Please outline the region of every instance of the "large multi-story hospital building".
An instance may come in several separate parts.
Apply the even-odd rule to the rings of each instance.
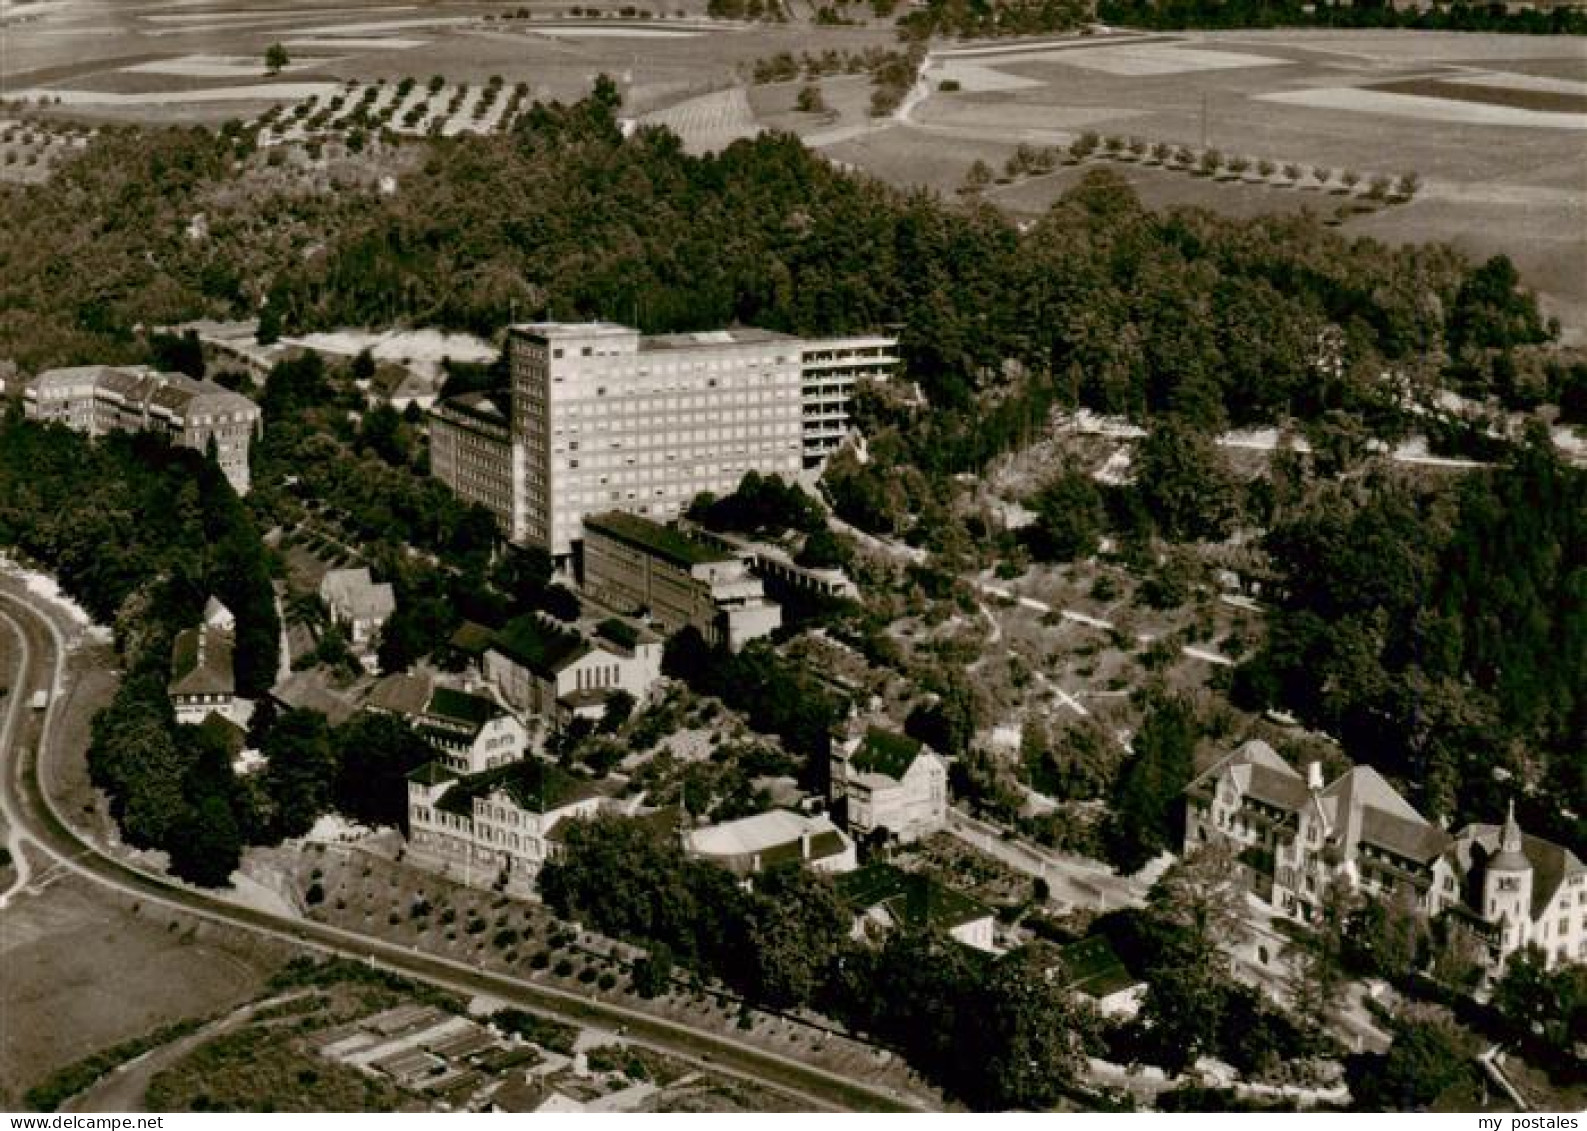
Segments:
[[[510,439],[493,443],[491,457],[510,468],[512,513],[502,526],[514,540],[544,547],[562,559],[582,537],[582,519],[589,514],[621,509],[661,520],[676,517],[699,491],[731,492],[749,469],[793,479],[818,467],[848,433],[851,393],[861,377],[886,378],[897,365],[896,340],[885,336],[805,339],[756,328],[654,336],[615,323],[533,323],[510,328],[507,347],[511,378]],[[473,499],[473,485],[443,471],[437,470],[464,499]]]

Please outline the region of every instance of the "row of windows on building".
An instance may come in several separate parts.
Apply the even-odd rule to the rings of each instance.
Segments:
[[[773,421],[793,418],[795,408],[791,395],[774,404],[770,398],[725,398],[718,404],[695,406],[691,405],[645,408],[629,402],[615,402],[609,406],[568,406],[555,414],[553,432],[566,428],[576,432],[581,424],[607,429],[647,431],[664,424],[686,426],[700,420],[698,427],[721,421]]]
[[[722,444],[733,444],[726,451],[733,454],[772,453],[781,450],[793,451],[798,449],[797,434],[754,429],[724,429],[720,435],[707,442],[666,446],[659,444],[625,448],[620,441],[609,441],[607,450],[602,453],[595,444],[581,448],[579,440],[552,447],[552,455],[571,457],[569,466],[590,468],[698,463],[720,455],[724,450]]]
[[[608,449],[619,449],[640,452],[677,452],[684,450],[709,451],[713,445],[725,440],[755,438],[790,438],[798,434],[799,428],[794,418],[772,422],[724,421],[724,427],[682,427],[675,429],[646,431],[638,429],[594,429],[594,439],[572,438],[583,435],[578,428],[558,429],[553,433],[552,452],[561,452],[565,443],[568,450],[578,451],[581,444],[592,450],[599,448],[603,441]],[[637,433],[634,437],[627,439],[612,436],[613,431]]]
[[[596,457],[568,457],[562,470],[583,472],[581,479],[589,481],[594,473],[610,468],[610,478],[618,482],[641,484],[674,480],[680,471],[707,476],[748,470],[752,465],[768,472],[779,470],[773,466],[763,466],[763,460],[776,456],[780,451],[791,458],[802,449],[802,444],[796,442],[764,443],[757,444],[735,444],[717,448],[707,457],[702,453],[691,460],[686,457],[645,462],[631,456],[620,463],[615,459]],[[755,464],[733,463],[718,466],[714,460],[724,456],[761,456]],[[605,483],[608,477],[603,475],[599,481]],[[620,470],[627,466],[633,470]]]

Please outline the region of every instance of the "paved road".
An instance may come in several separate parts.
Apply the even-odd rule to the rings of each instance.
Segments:
[[[1134,877],[1120,876],[1096,862],[1046,849],[1019,838],[1003,836],[998,828],[956,808],[949,808],[946,831],[957,839],[1001,861],[1018,872],[1047,881],[1053,898],[1072,906],[1107,910],[1141,905],[1151,884],[1146,874]]]
[[[65,684],[66,641],[48,606],[0,581],[0,630],[22,633],[26,640],[27,665],[14,685],[53,687],[55,692],[45,718],[45,733],[35,749],[13,749],[0,775],[0,802],[8,818],[44,855],[63,868],[116,891],[209,920],[295,944],[308,950],[362,961],[441,988],[468,995],[487,995],[559,1020],[623,1030],[631,1042],[674,1055],[700,1068],[770,1088],[787,1097],[790,1110],[927,1111],[917,1099],[901,1097],[794,1059],[614,1003],[475,969],[454,961],[423,954],[331,926],[240,907],[112,858],[70,825],[41,784],[43,763],[65,754],[56,748],[55,723]]]
[[[31,646],[26,634],[12,621],[7,627],[18,643],[17,677],[12,680],[7,698],[4,726],[0,730],[0,754],[16,749],[19,741],[17,737],[22,728],[32,689],[26,677],[33,669]],[[11,857],[14,874],[12,882],[0,896],[0,910],[4,910],[12,898],[26,888],[30,877],[29,861],[24,851],[26,836],[0,790],[0,813],[3,817],[7,834],[6,845]]]

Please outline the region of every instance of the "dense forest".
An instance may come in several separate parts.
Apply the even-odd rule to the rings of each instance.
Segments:
[[[282,187],[257,155],[233,171],[233,140],[202,131],[110,130],[47,187],[6,187],[0,217],[0,347],[26,368],[125,355],[129,326],[252,312],[267,297],[269,318],[288,330],[407,322],[494,332],[511,317],[635,317],[650,332],[747,322],[790,331],[835,332],[899,325],[912,373],[944,408],[1004,399],[1021,372],[1040,376],[1040,390],[1139,417],[1175,410],[1207,423],[1269,421],[1325,395],[1331,403],[1371,400],[1383,361],[1406,361],[1443,343],[1448,312],[1474,269],[1447,247],[1396,248],[1342,237],[1307,216],[1231,220],[1199,212],[1149,214],[1119,177],[1098,170],[1026,233],[988,205],[951,205],[926,192],[904,192],[833,168],[788,136],[763,136],[707,157],[688,156],[668,131],[642,128],[625,140],[615,126],[613,93],[570,106],[536,107],[509,137],[438,139],[392,196],[354,188],[322,195]],[[1344,328],[1351,369],[1320,394],[1311,378],[1318,334],[1330,323]],[[1008,437],[943,437],[970,464]],[[212,239],[188,240],[186,222],[198,211],[208,214]],[[958,413],[945,426],[985,423],[981,415]]]
[[[127,841],[137,846],[169,849],[174,872],[200,882],[222,883],[235,865],[245,830],[237,808],[230,749],[215,728],[177,726],[167,694],[173,641],[179,631],[198,622],[207,597],[218,596],[237,617],[235,671],[239,695],[256,698],[275,681],[280,633],[265,549],[248,512],[212,460],[153,436],[113,434],[97,442],[58,426],[27,423],[14,403],[0,426],[0,545],[15,546],[48,566],[62,585],[98,622],[114,626],[127,671],[113,704],[95,719],[88,764],[94,781],[105,789]]]
[[[933,36],[953,36],[963,38],[1027,35],[1073,31],[1085,25],[1091,14],[1091,4],[1083,0],[929,0],[923,5],[914,8],[898,18],[900,34],[907,37],[923,39]]]
[[[238,618],[236,664],[239,694],[256,697],[275,680],[280,633],[264,550],[248,512],[212,460],[151,435],[115,433],[97,442],[58,426],[42,426],[23,420],[19,403],[12,403],[0,423],[0,545],[17,548],[47,564],[62,586],[100,623],[116,626],[123,649],[141,652],[145,637],[163,633],[167,661],[170,635],[198,621],[206,598],[216,595]]]
[[[569,826],[562,853],[544,868],[540,883],[546,901],[558,914],[650,948],[634,970],[634,986],[649,997],[672,988],[674,967],[715,977],[757,1005],[778,1009],[813,1008],[872,1041],[897,1049],[924,1075],[974,1110],[1045,1110],[1063,1098],[1098,1101],[1082,1084],[1085,1055],[1105,1056],[1117,1063],[1152,1063],[1180,1073],[1202,1055],[1216,1056],[1252,1079],[1283,1078],[1333,1047],[1323,1028],[1335,1005],[1328,995],[1332,970],[1302,980],[1293,1011],[1277,1010],[1260,992],[1235,980],[1221,946],[1239,933],[1242,897],[1230,857],[1212,849],[1174,865],[1153,888],[1146,906],[1102,916],[1091,929],[1105,936],[1148,985],[1141,1013],[1131,1021],[1109,1020],[1064,988],[1069,974],[1053,944],[1079,941],[1059,924],[1040,919],[1039,941],[997,959],[953,942],[935,928],[900,925],[878,940],[859,942],[849,936],[855,909],[844,902],[832,878],[797,868],[769,869],[745,887],[718,866],[687,857],[674,830],[652,821],[607,816]]]
[[[1469,476],[1451,490],[1422,490],[1388,479],[1322,485],[1276,523],[1266,538],[1281,579],[1279,603],[1262,649],[1237,672],[1235,694],[1253,706],[1283,705],[1339,737],[1351,755],[1406,782],[1429,814],[1456,819],[1495,820],[1518,779],[1545,787],[1535,799],[1522,799],[1528,829],[1579,846],[1587,842],[1587,767],[1582,757],[1587,715],[1587,473],[1562,465],[1545,434],[1518,449],[1507,466]]]
[[[280,629],[269,570],[274,555],[263,545],[252,513],[210,459],[151,435],[114,433],[96,441],[58,426],[25,422],[14,402],[0,423],[0,542],[42,562],[96,621],[114,627],[126,674],[111,705],[95,718],[88,760],[92,779],[107,792],[123,835],[134,846],[167,850],[174,874],[208,886],[226,884],[244,846],[303,834],[320,814],[336,809],[360,820],[399,825],[406,815],[406,772],[435,755],[429,745],[395,719],[361,716],[334,730],[315,712],[274,713],[264,696],[277,674]],[[239,777],[232,768],[239,737],[228,726],[177,724],[168,698],[173,640],[180,630],[197,623],[209,595],[220,597],[237,619],[235,659],[238,694],[258,702],[247,739],[269,757],[269,766],[259,775]]]
[[[1096,17],[1107,24],[1158,29],[1194,29],[1285,27],[1398,28],[1417,30],[1579,35],[1587,33],[1587,14],[1580,9],[1563,5],[1516,8],[1500,3],[1435,2],[1426,6],[1397,5],[1389,0],[1342,0],[1338,2],[1306,3],[1301,0],[1097,0]]]

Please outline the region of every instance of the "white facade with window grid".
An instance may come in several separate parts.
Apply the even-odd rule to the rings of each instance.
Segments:
[[[544,323],[512,327],[509,338],[512,402],[514,532],[562,558],[581,537],[584,515],[619,509],[661,520],[676,517],[698,492],[731,493],[748,470],[795,479],[847,433],[849,398],[858,375],[883,375],[894,362],[891,338],[806,340],[756,328],[651,337],[615,323]]]

